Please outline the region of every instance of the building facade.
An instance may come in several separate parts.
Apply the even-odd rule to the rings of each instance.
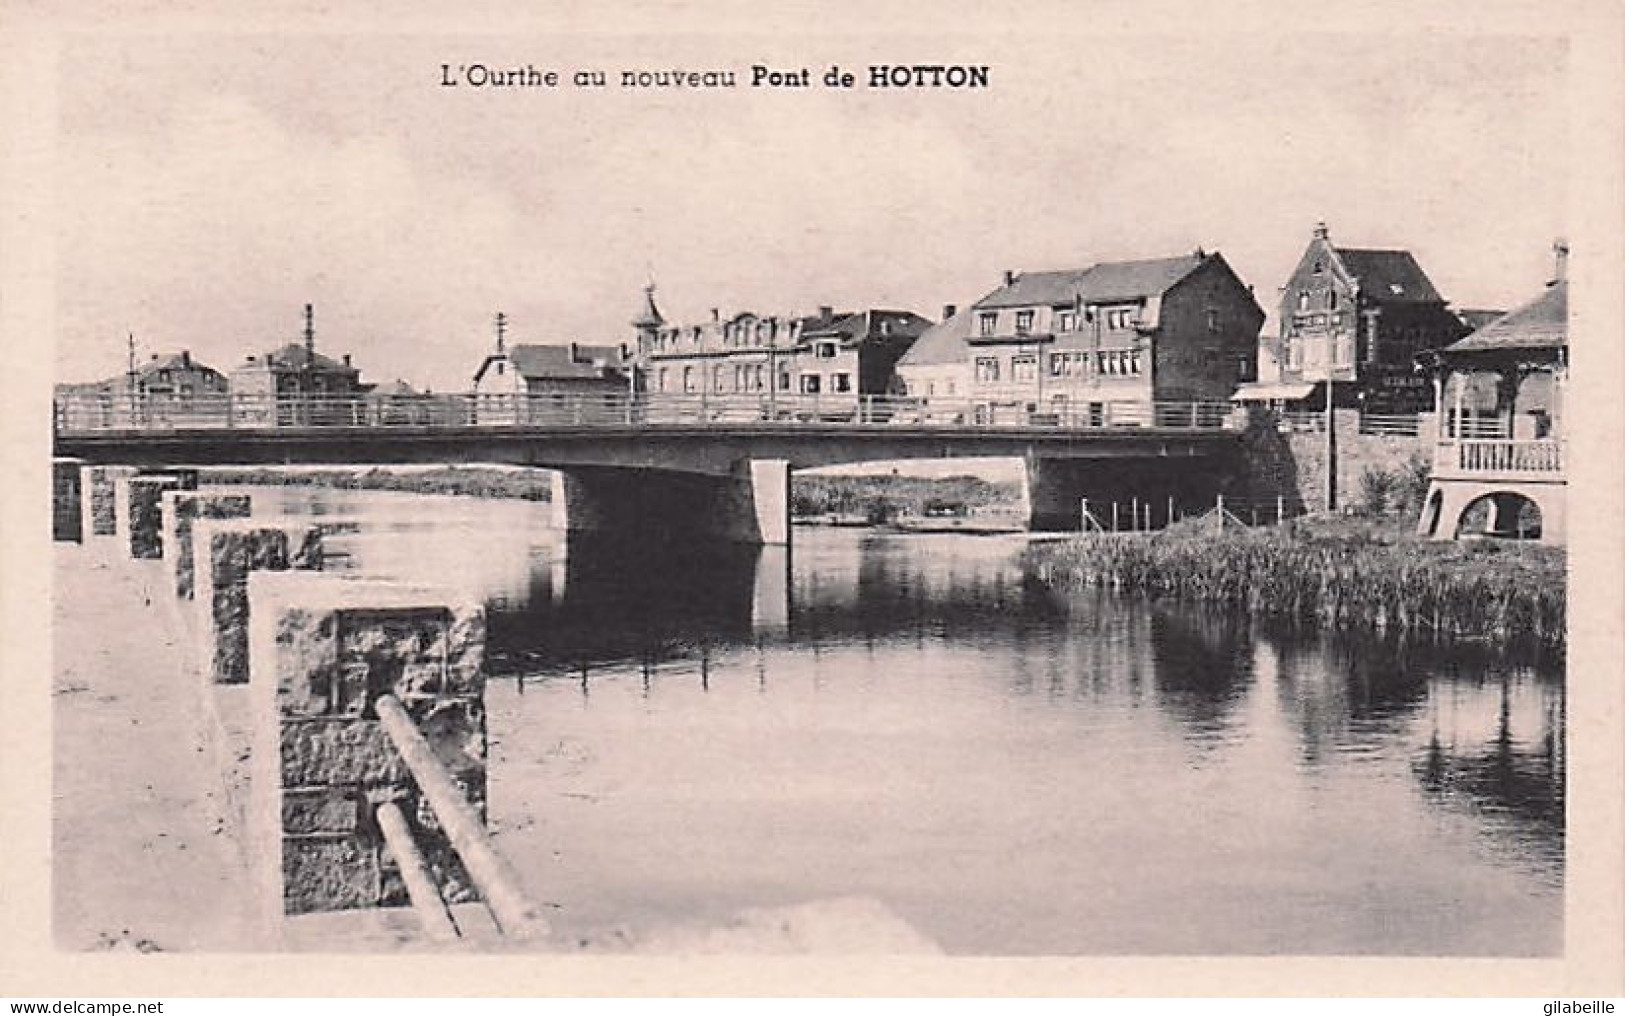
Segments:
[[[1324,390],[1317,387],[1330,379],[1337,404],[1373,413],[1415,413],[1432,409],[1432,387],[1416,367],[1418,355],[1450,345],[1471,330],[1446,303],[1410,251],[1349,248],[1333,245],[1326,225],[1320,222],[1290,278],[1282,288],[1278,335],[1264,342],[1261,355],[1274,363],[1281,385],[1298,387],[1310,404],[1324,400]]]
[[[112,424],[115,418],[133,414],[134,423],[153,422],[224,414],[229,384],[224,374],[192,358],[190,351],[184,350],[177,354],[163,355],[153,354],[146,363],[100,382],[57,385],[56,392],[59,406],[74,419],[105,426]]]
[[[899,390],[896,369],[899,360],[931,323],[913,312],[881,309],[841,313],[826,305],[814,315],[761,315],[747,311],[725,318],[716,310],[700,324],[677,325],[667,322],[657,308],[651,286],[645,289],[643,304],[632,323],[636,331],[639,388],[655,395],[685,395],[770,403],[783,396],[788,406],[810,401],[829,406],[856,405],[861,396],[894,394]]]
[[[1263,311],[1220,253],[1199,251],[1182,257],[1099,263],[1083,269],[1005,274],[1002,284],[962,314],[958,384],[942,365],[921,374],[925,362],[904,364],[903,371],[926,387],[910,386],[910,393],[930,398],[950,387],[961,388],[981,420],[994,422],[1039,417],[1109,423],[1113,408],[1162,402],[1207,402],[1228,400],[1238,383],[1252,378]],[[948,356],[933,343],[929,357],[945,365]],[[936,337],[947,347],[949,325]]]
[[[304,344],[293,343],[259,354],[250,354],[228,375],[235,414],[246,419],[273,419],[282,424],[345,422],[362,412],[363,398],[370,386],[363,384],[349,354],[335,360],[316,351],[312,306],[306,304]]]
[[[1531,538],[1560,545],[1566,539],[1566,463],[1565,394],[1569,379],[1566,248],[1558,246],[1558,270],[1546,289],[1533,300],[1438,352],[1439,431],[1430,489],[1419,528],[1422,535],[1448,539],[1470,534]]]

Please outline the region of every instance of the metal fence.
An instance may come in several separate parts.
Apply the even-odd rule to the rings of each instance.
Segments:
[[[1106,430],[1132,428],[1214,430],[1238,427],[1238,416],[1230,403],[1207,401],[1151,402],[1122,401],[1016,404],[890,396],[757,394],[716,396],[703,394],[461,393],[405,396],[288,396],[232,394],[185,398],[71,394],[56,397],[53,423],[58,434],[104,431],[269,430],[288,428],[557,428],[762,425],[937,428],[950,429],[1029,428],[1052,430]]]

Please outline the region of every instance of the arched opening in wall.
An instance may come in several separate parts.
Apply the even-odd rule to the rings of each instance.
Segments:
[[[1538,504],[1530,498],[1514,492],[1499,492],[1480,497],[1469,503],[1463,510],[1456,526],[1455,538],[1540,539],[1542,531],[1542,517]]]
[[[1443,495],[1442,490],[1434,489],[1429,494],[1422,510],[1420,521],[1420,533],[1427,538],[1431,538],[1437,535],[1442,507]]]

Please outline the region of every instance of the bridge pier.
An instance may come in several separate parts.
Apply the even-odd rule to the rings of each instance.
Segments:
[[[1079,530],[1081,523],[1081,502],[1087,498],[1096,517],[1108,518],[1111,504],[1119,504],[1125,530],[1133,526],[1128,517],[1134,504],[1151,506],[1153,528],[1166,526],[1170,498],[1178,511],[1211,509],[1216,495],[1223,490],[1223,464],[1214,457],[1174,456],[1147,458],[1050,458],[1028,455],[1025,461],[1029,528],[1035,531]]]
[[[84,534],[83,495],[82,491],[83,461],[75,458],[53,458],[52,465],[53,499],[53,542],[83,543]]]
[[[194,572],[200,668],[209,684],[240,684],[250,682],[252,672],[249,651],[250,600],[248,590],[249,574],[258,571],[319,571],[322,567],[323,531],[319,524],[299,523],[277,525],[251,519],[199,519],[194,521]]]
[[[610,467],[577,467],[555,471],[552,487],[553,525],[559,531],[600,535],[633,534],[641,538],[712,538],[755,544],[786,546],[790,540],[790,465],[784,460],[746,460],[728,477],[654,469]]]

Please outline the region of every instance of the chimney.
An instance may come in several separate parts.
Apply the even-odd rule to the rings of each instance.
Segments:
[[[568,345],[568,359],[572,364],[580,361],[577,341],[571,341]]]
[[[1559,237],[1554,242],[1552,246],[1554,257],[1554,274],[1548,285],[1554,285],[1566,281],[1567,273],[1567,262],[1569,254],[1569,248],[1566,239]]]
[[[313,319],[313,304],[307,303],[304,308],[305,324],[304,338],[308,364],[314,364],[314,355],[315,349]]]
[[[942,316],[942,321],[946,322],[952,318],[956,313],[957,309],[956,305],[951,303],[943,305]]]
[[[158,354],[154,353],[150,355],[150,362],[156,362],[159,358]]]
[[[1329,231],[1325,220],[1317,221],[1314,231],[1314,238],[1322,240],[1329,240]]]
[[[192,365],[189,350],[183,350],[181,354],[181,361],[184,368],[190,369]]]
[[[711,317],[713,322],[720,322],[720,309],[715,307],[711,308]]]
[[[833,310],[832,306],[826,305],[819,305],[818,310],[818,316],[821,322],[829,322],[833,316]]]
[[[1014,284],[1017,274],[1014,270],[1010,270],[1006,269],[1003,274],[1003,285],[1007,287]]]
[[[345,367],[349,367],[352,365],[351,360],[351,354],[345,353],[342,357],[342,362]]]

